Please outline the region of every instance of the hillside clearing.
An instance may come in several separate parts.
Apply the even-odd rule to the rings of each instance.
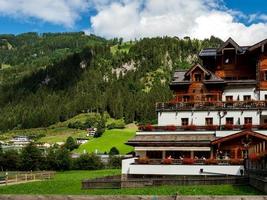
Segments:
[[[135,129],[114,129],[112,130],[106,130],[100,138],[94,138],[90,140],[86,143],[81,145],[80,146],[75,152],[79,153],[83,153],[85,149],[86,152],[108,153],[111,148],[115,147],[119,150],[120,154],[126,154],[132,151],[133,151],[133,147],[123,144],[125,143],[135,135]]]

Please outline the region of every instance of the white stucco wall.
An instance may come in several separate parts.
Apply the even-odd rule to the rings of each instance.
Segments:
[[[242,101],[244,100],[244,95],[250,95],[252,100],[258,100],[259,98],[258,94],[259,93],[255,92],[255,88],[251,87],[252,88],[239,88],[227,89],[226,88],[222,94],[222,101],[226,101],[226,96],[233,96],[233,100],[235,101],[238,100],[238,96],[239,98],[239,100]]]
[[[146,165],[131,164],[134,163],[134,158],[130,158],[132,159],[124,159],[122,162],[122,174],[136,174],[157,175],[215,175],[219,174],[236,175],[241,175],[240,172],[241,169],[244,170],[244,167],[241,165]],[[202,168],[204,173],[199,173]]]
[[[208,118],[213,118],[213,124],[215,125],[219,125],[219,120],[218,111],[178,111],[176,112],[158,112],[158,124],[159,126],[172,125],[181,126],[181,119],[184,118],[188,118],[189,120],[189,124],[192,124],[191,123],[195,125],[204,126],[205,124],[205,118],[210,117]],[[227,111],[227,114],[223,117],[221,121],[221,125],[225,124],[226,122],[226,118],[229,117],[233,117],[234,119],[234,124],[237,125],[243,125],[244,123],[244,118],[247,117],[252,117],[252,122],[255,126],[260,124],[260,115],[257,110],[230,110],[232,111]],[[240,123],[237,122],[240,121]]]
[[[265,100],[265,95],[267,95],[267,90],[260,90],[259,92],[260,96],[260,100]]]

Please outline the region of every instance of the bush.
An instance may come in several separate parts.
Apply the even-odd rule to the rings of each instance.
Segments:
[[[112,155],[110,156],[114,155],[118,155],[119,154],[119,150],[115,147],[112,147],[109,152],[109,155]]]
[[[125,123],[123,119],[120,119],[112,121],[112,123],[108,124],[107,127],[109,129],[121,129],[125,128]]]
[[[65,148],[66,148],[71,151],[79,147],[79,146],[76,141],[77,140],[75,140],[70,136],[69,136],[66,141],[65,146],[64,144]]]
[[[118,156],[111,156],[109,157],[108,166],[110,168],[114,168],[118,169],[121,168],[122,158]]]
[[[82,170],[94,170],[101,169],[105,166],[104,165],[101,160],[100,157],[94,154],[82,154],[80,157],[75,160],[75,168]]]

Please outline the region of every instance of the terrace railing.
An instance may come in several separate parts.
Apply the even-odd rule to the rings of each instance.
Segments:
[[[223,101],[225,102],[219,101],[201,101],[197,102],[177,102],[157,103],[156,106],[156,110],[159,111],[174,110],[172,111],[181,110],[217,110],[238,109],[261,109],[266,108],[267,110],[267,101]]]
[[[169,125],[163,126],[145,125],[140,125],[139,127],[139,131],[147,132],[151,131],[156,132],[169,131],[167,132],[174,131],[207,131],[226,130],[266,130],[267,128],[267,124],[263,123],[265,124],[257,125],[247,124],[241,125],[237,125],[225,124],[220,126],[218,125],[209,125],[203,126],[191,125],[181,126]]]

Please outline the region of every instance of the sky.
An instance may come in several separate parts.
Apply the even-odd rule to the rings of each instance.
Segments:
[[[68,32],[83,31],[88,34],[92,33],[107,38],[122,37],[125,41],[137,39],[145,37],[168,36],[188,37],[201,39],[208,38],[213,35],[225,40],[231,36],[239,45],[251,45],[262,40],[267,38],[267,0],[0,0],[0,34],[12,33],[13,34],[18,34],[26,32]]]

